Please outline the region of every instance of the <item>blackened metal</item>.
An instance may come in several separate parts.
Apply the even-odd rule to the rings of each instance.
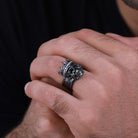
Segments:
[[[60,74],[64,77],[63,80],[63,86],[67,88],[68,90],[72,91],[73,83],[81,77],[84,73],[82,66],[78,65],[80,64],[75,63],[72,61],[68,59],[67,58],[65,63],[65,61],[62,62],[64,66],[62,67],[60,67],[61,72],[58,73]]]

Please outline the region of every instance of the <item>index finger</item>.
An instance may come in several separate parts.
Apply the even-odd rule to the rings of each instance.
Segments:
[[[122,42],[108,36],[97,32],[89,29],[84,29],[64,35],[64,37],[60,37],[61,39],[54,39],[54,40],[44,43],[40,48],[38,52],[38,56],[51,55],[55,55],[63,53],[70,54],[71,54],[72,46],[66,46],[72,40],[67,40],[71,37],[79,41],[80,41],[85,44],[86,48],[90,50],[89,51],[95,50],[96,51],[112,57],[116,57],[119,55],[127,55],[125,54],[132,50],[133,50],[129,45],[125,44]],[[58,42],[59,40],[63,40],[62,39],[63,38],[68,38],[64,40],[59,43]],[[80,44],[80,48],[79,46],[77,46],[78,50],[79,48],[81,49],[82,48]],[[93,49],[91,50],[88,48],[86,47],[90,47]],[[91,52],[86,51],[88,55]],[[76,46],[77,44],[77,43],[73,45]],[[69,37],[65,37],[66,36],[71,36]],[[62,45],[63,45],[65,46],[61,46]],[[93,53],[94,55],[94,52]]]
[[[87,29],[83,29],[81,30],[74,33],[76,33],[76,37],[81,40],[85,42],[95,48],[111,56],[117,56],[119,54],[125,54],[132,49],[133,50],[130,46],[122,42],[101,33],[97,32],[93,30]]]

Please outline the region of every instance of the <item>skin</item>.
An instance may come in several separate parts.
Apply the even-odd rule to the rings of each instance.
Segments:
[[[138,94],[137,96],[138,88],[138,52],[135,47],[138,43],[138,37],[135,41],[136,45],[130,46],[125,43],[125,37],[123,42],[116,40],[118,36],[110,34],[104,35],[91,30],[84,29],[77,32],[71,33],[45,43],[41,46],[38,53],[38,57],[32,62],[30,72],[31,70],[31,77],[33,81],[29,83],[26,89],[26,94],[33,99],[44,104],[59,115],[59,116],[65,120],[71,130],[71,131],[76,138],[94,138],[92,137],[101,138],[107,138],[111,137],[124,138],[136,138],[138,135],[137,120],[138,110]],[[58,74],[59,69],[62,64],[61,62],[64,61],[64,57],[72,60],[80,64],[85,68],[85,72],[83,77],[79,80],[74,83],[73,90],[73,96],[70,95],[63,90],[43,82],[39,81],[39,78],[45,77],[50,78],[56,82],[60,85],[62,84],[63,77]],[[129,43],[133,42],[135,38],[130,38]],[[124,39],[120,37],[120,39]]]
[[[138,1],[136,0],[122,0],[125,4],[134,9],[138,10]]]
[[[65,121],[49,108],[44,104],[33,99],[27,111],[21,124],[14,129],[11,133],[6,136],[6,138],[66,138],[74,138],[74,137]],[[49,79],[41,79],[41,80],[56,86],[54,82],[53,84],[53,81]]]
[[[135,9],[130,6],[126,5],[122,0],[117,0],[117,2],[118,8],[122,17],[126,23],[126,25],[127,25],[134,36],[138,36],[138,28],[137,26],[138,22],[138,18],[135,17],[138,17],[138,10]],[[124,0],[125,1],[129,3],[129,5],[131,4],[132,6],[132,4],[136,6],[136,4],[138,9],[138,1],[136,0]],[[129,1],[130,1],[132,2],[130,3]]]
[[[124,37],[114,34],[101,34],[92,30],[84,29],[79,31],[67,34],[58,38],[45,43],[39,49],[37,58],[31,63],[30,71],[32,82],[28,83],[25,88],[26,94],[33,100],[21,124],[10,133],[6,138],[14,138],[18,137],[23,138],[63,138],[67,137],[72,138],[72,137],[81,138],[115,138],[113,137],[122,138],[138,138],[138,129],[137,125],[138,119],[137,114],[138,116],[138,94],[137,96],[138,88],[138,69],[138,55],[137,51],[138,41],[137,37],[130,38]],[[75,82],[73,86],[73,96],[69,95],[66,89],[62,87],[62,83],[63,77],[58,74],[60,66],[64,66],[61,63],[66,57],[80,64],[85,68],[85,72],[82,78]],[[120,2],[117,3],[121,6]]]
[[[14,137],[27,138],[54,138],[56,135],[56,138],[65,138],[65,137],[69,138],[73,138],[73,136],[70,131],[70,130],[64,120],[57,116],[53,111],[48,108],[43,104],[34,100],[32,100],[32,101],[29,108],[23,121],[17,129],[18,131],[15,130],[9,137],[10,138]],[[20,132],[20,136],[19,134],[18,132]],[[54,125],[57,124],[59,125]]]

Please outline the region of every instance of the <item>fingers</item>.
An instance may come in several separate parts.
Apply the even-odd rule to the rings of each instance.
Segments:
[[[107,61],[102,64],[104,64],[104,68],[101,68],[101,67],[100,63],[99,66],[100,67],[96,66],[101,69],[101,73],[97,74],[93,73],[94,72],[89,72],[85,70],[83,75],[80,79],[75,81],[73,85],[73,96],[74,96],[79,99],[89,99],[90,95],[93,95],[97,93],[96,86],[99,88],[98,93],[102,95],[103,95],[103,91],[101,89],[101,85],[97,82],[101,82],[109,79],[109,77],[112,73],[114,68],[114,65]],[[66,60],[62,57],[56,56],[45,56],[37,58],[34,61],[31,65],[30,71],[32,80],[35,80],[41,78],[50,78],[50,83],[48,83],[53,85],[53,81],[51,84],[51,79],[58,84],[60,87],[57,88],[62,88],[63,78],[63,76],[58,73],[60,71],[60,67],[63,66],[62,62]],[[58,86],[56,85],[55,85],[53,86]],[[98,66],[98,63],[96,63],[97,64]],[[109,70],[108,72],[106,71]],[[47,82],[46,80],[45,82]],[[49,82],[49,79],[48,80]]]
[[[115,39],[120,41],[128,45],[133,47],[134,48],[138,50],[138,41],[136,41],[138,38],[138,37],[125,37],[115,34],[111,33],[107,33],[106,35],[114,38]]]
[[[35,59],[31,64],[30,70],[31,78],[32,80],[39,79],[43,77],[47,77],[54,78],[54,80],[55,80],[61,84],[62,76],[57,73],[60,71],[60,67],[63,66],[62,62],[66,60],[62,57],[56,56],[51,57],[53,56],[46,56],[44,57],[40,57]]]
[[[44,56],[46,57],[41,57],[37,58],[32,62],[30,70],[32,80],[36,80],[42,78],[49,78],[53,80],[59,84],[61,86],[62,86],[63,80],[63,76],[58,73],[60,71],[60,67],[64,66],[62,62],[66,60],[62,57],[56,56]],[[73,87],[73,95],[78,98],[81,98],[87,96],[89,96],[84,93],[84,91],[85,91],[89,88],[86,86],[90,83],[90,79],[91,81],[93,77],[94,78],[92,73],[89,72],[85,70],[84,69],[84,73],[82,77],[78,80],[74,82]],[[60,86],[59,88],[61,88]]]
[[[30,82],[25,88],[25,93],[26,91],[27,96],[33,99],[46,105],[47,106],[62,117],[65,117],[64,120],[66,117],[68,115],[72,115],[73,111],[73,105],[77,104],[77,102],[78,100],[74,97],[57,88],[53,86],[40,81],[35,80],[35,81]]]
[[[115,40],[117,39],[112,38],[107,35],[102,34],[92,30],[87,29],[83,29],[83,30],[76,32],[76,34],[77,38],[87,43],[97,49],[111,56],[114,56],[115,57],[121,54],[122,55],[123,53],[125,56],[127,52],[131,50],[131,47],[128,45],[127,45],[120,41]]]
[[[38,52],[38,56],[47,56],[56,55],[68,58],[71,60],[72,60],[77,63],[82,65],[85,69],[90,71],[94,71],[93,69],[97,70],[96,62],[97,63],[102,64],[104,59],[109,59],[111,58],[107,55],[106,55],[100,51],[99,51],[93,47],[84,42],[79,40],[76,38],[71,34],[63,36],[62,36],[57,39],[52,40],[45,43],[41,46]]]
[[[100,57],[110,59],[108,58],[114,57],[118,57],[116,56],[120,55],[123,57],[127,55],[126,53],[130,52],[132,48],[126,44],[125,44],[122,42],[103,34],[94,31],[92,30],[85,29],[65,35],[58,38],[45,43],[41,46],[38,52],[38,56],[51,55],[59,55],[65,57],[67,57],[72,60],[80,64],[81,62],[84,63],[89,64],[89,61],[94,62],[95,60],[96,59]]]

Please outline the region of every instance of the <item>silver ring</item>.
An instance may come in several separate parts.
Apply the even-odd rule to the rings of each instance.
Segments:
[[[60,67],[61,72],[57,72],[63,76],[63,86],[65,87],[72,92],[73,83],[77,80],[81,78],[82,75],[83,77],[84,72],[82,66],[78,65],[80,64],[75,63],[72,61],[68,59],[67,58],[65,63],[65,61],[61,62],[65,65],[62,67]]]

